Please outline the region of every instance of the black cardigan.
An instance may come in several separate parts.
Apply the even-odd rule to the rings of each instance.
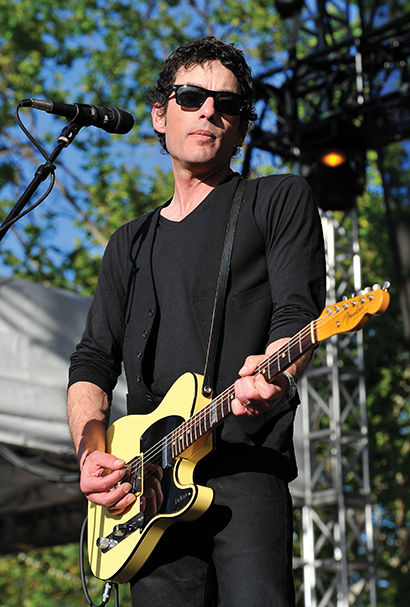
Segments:
[[[255,203],[251,191],[243,203],[236,232],[222,333],[222,344],[217,369],[217,393],[221,392],[235,381],[238,371],[247,355],[263,353],[268,343],[282,337],[290,337],[319,315],[324,305],[325,291],[323,241],[318,211],[310,190],[301,178],[291,175],[269,176],[251,184],[258,190]],[[112,236],[103,259],[98,288],[91,306],[84,335],[71,360],[70,384],[83,380],[97,384],[110,396],[124,361],[128,387],[128,413],[146,413],[152,411],[162,398],[151,393],[144,376],[144,357],[158,310],[151,264],[153,246],[160,209],[121,226]],[[230,455],[224,458],[232,465],[234,445],[246,449],[240,465],[265,469],[267,460],[269,469],[278,468],[277,456],[286,481],[296,476],[292,438],[294,412],[299,400],[295,400],[252,419],[230,417],[219,431],[219,456],[228,449]],[[196,270],[192,285],[193,316],[206,353],[207,343],[222,249],[232,198],[239,176],[235,175],[212,191],[202,205],[206,204],[209,218],[198,236],[198,244],[202,249],[202,267]],[[191,369],[189,365],[185,370],[202,373],[203,369]],[[219,460],[219,471],[227,468]],[[245,447],[258,447],[250,453]]]

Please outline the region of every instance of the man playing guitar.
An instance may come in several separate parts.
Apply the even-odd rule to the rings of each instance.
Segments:
[[[243,142],[255,116],[251,72],[241,51],[212,37],[190,42],[170,54],[149,97],[154,129],[172,161],[174,196],[160,208],[121,227],[110,239],[102,264],[97,291],[92,302],[84,335],[71,360],[68,396],[69,423],[81,471],[81,489],[91,503],[104,508],[108,517],[120,517],[137,502],[146,523],[167,507],[169,459],[151,467],[140,494],[141,481],[129,482],[123,456],[107,452],[106,438],[112,392],[123,362],[128,383],[128,415],[152,415],[178,377],[185,373],[203,374],[226,228],[235,192],[242,179],[231,168],[231,159]],[[234,240],[213,385],[214,397],[234,385],[230,406],[233,414],[214,430],[214,450],[196,463],[194,482],[212,489],[213,501],[202,515],[190,522],[176,522],[166,530],[146,562],[131,580],[133,607],[215,606],[228,607],[292,607],[295,602],[292,573],[292,505],[287,484],[297,475],[292,436],[295,412],[299,401],[295,385],[310,361],[310,350],[270,383],[257,369],[264,360],[321,313],[325,302],[325,269],[322,233],[318,211],[311,191],[302,178],[290,174],[269,176],[249,183],[241,207]],[[174,501],[188,499],[182,489]],[[109,551],[111,541],[104,537],[105,547]],[[138,444],[138,436],[127,439]]]

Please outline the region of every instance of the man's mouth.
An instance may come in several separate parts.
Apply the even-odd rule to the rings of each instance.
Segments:
[[[191,135],[204,138],[205,139],[210,139],[214,140],[217,138],[216,137],[211,131],[203,129],[199,129],[192,132],[191,131]]]

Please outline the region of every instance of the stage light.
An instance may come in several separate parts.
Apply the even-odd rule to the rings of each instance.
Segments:
[[[306,179],[314,191],[319,207],[323,210],[350,210],[354,206],[357,196],[362,193],[365,181],[365,163],[366,159],[364,150],[328,146],[324,149],[317,147],[302,156],[302,168],[301,173]]]
[[[321,154],[320,160],[324,165],[333,168],[335,168],[344,164],[347,159],[346,155],[343,151],[336,149],[331,149]]]

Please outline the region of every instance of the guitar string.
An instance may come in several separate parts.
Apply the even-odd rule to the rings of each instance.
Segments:
[[[168,437],[164,437],[160,442],[155,445],[144,454],[144,461],[146,464],[155,462],[155,465],[158,461],[156,458],[160,457],[167,441],[172,434],[177,444],[179,438],[183,437],[186,432],[185,426],[194,428],[204,422],[204,428],[206,428],[206,420],[209,415],[209,410],[211,406],[215,409],[222,406],[227,399],[227,396],[231,397],[235,394],[232,385],[230,388],[215,399],[191,418],[182,423],[181,425],[172,431]],[[138,456],[126,464],[129,474],[133,474],[136,470],[141,468],[141,458]],[[270,360],[272,362],[282,354],[280,350],[274,354]],[[148,478],[153,473],[144,471],[144,479]],[[301,338],[301,334],[294,337]],[[205,429],[205,432],[210,431]],[[277,366],[280,367],[279,363]]]
[[[145,459],[149,458],[155,455],[155,451],[150,451],[156,449],[160,452],[164,442],[168,441],[171,435],[178,443],[178,439],[186,435],[186,429],[190,427],[195,428],[196,422],[200,425],[208,416],[212,408],[216,408],[222,404],[226,399],[234,394],[234,389],[232,386],[198,412],[175,429],[167,436],[145,453]],[[280,358],[286,357],[286,352],[311,333],[311,323],[270,357],[264,361],[256,368],[255,373],[265,368],[269,368],[276,360],[279,373],[281,369]],[[190,446],[189,444],[181,449],[184,450]],[[324,324],[321,320],[319,324]]]
[[[230,403],[235,394],[234,387],[232,385],[224,391],[199,411],[176,428],[145,452],[142,464],[140,455],[132,459],[125,465],[128,472],[132,474],[146,464],[151,464],[155,461],[162,461],[162,453],[166,444],[178,444],[178,440],[187,438],[187,429],[190,433],[195,425],[200,426],[202,421],[206,429],[206,421],[212,414],[212,410],[217,411],[218,407],[228,406],[228,413],[230,413]],[[292,364],[295,359],[289,361],[290,350],[299,344],[299,351],[302,344],[302,340],[312,334],[312,330],[325,328],[327,324],[333,323],[334,317],[332,309],[338,313],[337,308],[349,306],[354,302],[345,301],[325,308],[325,312],[330,311],[327,315],[322,315],[305,327],[278,350],[256,367],[254,375],[267,369],[270,375],[271,368],[275,362],[279,371],[267,380],[272,382],[281,372],[281,361],[288,353],[288,359],[286,368]],[[180,449],[178,455],[191,446],[192,442]],[[302,355],[315,345],[315,342],[299,354]],[[144,471],[144,480],[154,473]],[[201,436],[211,430],[216,425],[211,422],[210,428],[204,432]],[[365,298],[369,298],[374,292],[367,293]]]
[[[175,443],[179,443],[177,439],[187,437],[187,429],[195,425],[194,420],[198,422],[199,426],[203,420],[205,429],[206,420],[213,409],[223,406],[225,401],[229,408],[230,402],[226,402],[228,397],[234,396],[234,389],[231,385],[230,387],[209,403],[193,416],[172,431],[165,437],[147,451],[144,455],[144,464],[152,463],[156,457],[160,457],[166,444],[173,441],[171,437],[175,438]],[[305,327],[288,342],[270,357],[258,365],[255,370],[255,374],[266,369],[270,372],[270,367],[276,362],[280,375],[281,371],[280,358],[283,358],[298,342],[301,346],[301,340],[310,334],[312,330],[312,322]],[[323,317],[321,316],[314,322],[315,328],[323,328],[329,322],[334,320],[334,314],[331,313]],[[138,456],[129,461],[126,467],[131,469],[130,475],[136,470],[141,468],[141,457]],[[188,448],[193,443],[189,443],[180,450],[179,454]],[[144,479],[148,478],[153,472],[144,472]],[[312,347],[315,343],[312,343],[301,355]],[[337,308],[338,304],[324,309]],[[277,376],[274,374],[273,378],[269,377],[269,382]],[[205,433],[211,430],[212,426],[212,421],[209,430],[205,430]],[[288,361],[288,367],[294,361]]]
[[[144,455],[144,463],[148,464],[158,460],[154,459],[161,455],[171,436],[171,443],[175,438],[175,443],[178,443],[178,439],[186,437],[188,428],[195,426],[194,419],[200,425],[201,421],[206,421],[212,407],[215,409],[219,406],[223,405],[227,399],[226,397],[232,395],[227,393],[234,391],[232,386],[225,391],[193,416],[184,422],[150,449]],[[305,337],[308,331],[311,332],[311,324],[306,327],[269,358],[264,361],[255,369],[255,373],[267,367],[269,372],[270,363],[276,362],[280,373],[280,358],[286,355],[286,351],[293,347],[299,341]],[[141,461],[141,457],[137,457],[129,463],[131,469],[130,474],[136,469],[140,469],[144,465]],[[326,321],[330,319],[330,316],[326,316],[323,320],[318,319],[315,325],[323,325]],[[147,470],[147,465],[144,470],[144,479],[148,478],[153,472]],[[181,453],[191,445],[183,445],[179,453]]]

